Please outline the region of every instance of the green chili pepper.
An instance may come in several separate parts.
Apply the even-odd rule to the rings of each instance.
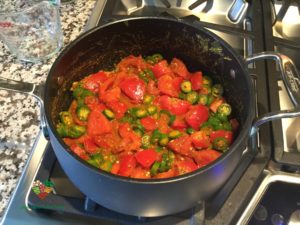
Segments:
[[[104,111],[103,109],[103,113],[107,119],[111,120],[115,118],[115,114],[113,113],[114,112],[109,109],[105,109]]]
[[[74,138],[78,138],[84,134],[86,133],[86,128],[83,126],[75,125],[71,125],[73,126],[69,127],[68,132],[68,137]]]
[[[186,98],[186,94],[182,92],[179,92],[179,98],[183,100],[187,99]]]
[[[214,130],[217,130],[222,129],[222,124],[220,120],[214,117],[210,117],[207,122],[209,124],[213,127]]]
[[[159,145],[163,146],[167,146],[168,142],[169,144],[169,139],[168,135],[164,134],[162,134],[159,140]]]
[[[105,160],[101,163],[100,168],[101,169],[107,172],[110,172],[112,168],[113,163],[109,160]]]
[[[187,92],[186,100],[192,104],[196,104],[198,102],[199,98],[199,96],[197,92],[196,91],[192,91],[188,93]]]
[[[152,71],[150,69],[146,69],[144,70],[138,74],[140,78],[146,82],[147,83],[151,80],[152,80],[154,79],[154,75]]]
[[[213,82],[212,81],[211,77],[207,76],[203,76],[202,79],[203,85],[206,85],[211,86]]]
[[[207,105],[208,99],[208,95],[204,94],[199,94],[198,98],[199,97],[198,103],[202,105]]]
[[[140,108],[142,109],[138,109],[135,114],[137,118],[143,118],[147,116],[147,110],[145,109]]]
[[[155,96],[149,95],[145,95],[143,101],[144,104],[149,104],[153,101],[154,97]]]
[[[213,96],[218,97],[222,96],[224,91],[223,86],[220,84],[216,84],[212,86],[211,92]]]
[[[182,82],[180,86],[181,87],[181,91],[184,93],[188,93],[192,91],[192,85],[190,81],[185,80],[185,81]]]
[[[163,59],[163,58],[161,54],[154,54],[151,56],[147,56],[145,60],[149,63],[153,65],[157,63]]]
[[[68,129],[66,125],[62,123],[58,123],[56,127],[56,131],[57,131],[60,137],[67,137],[68,135]]]
[[[227,121],[223,123],[223,129],[228,131],[232,131],[232,127],[230,122],[228,121]]]
[[[164,114],[168,115],[169,118],[168,125],[172,125],[173,121],[174,122],[176,118],[176,116],[171,114],[168,110],[162,110],[161,109],[160,114]]]
[[[151,177],[152,176],[158,175],[157,174],[158,170],[160,166],[160,163],[156,161],[156,163],[155,161],[150,170]]]
[[[63,111],[59,113],[60,118],[61,122],[67,126],[70,126],[74,123],[73,118],[70,112],[66,111]]]
[[[154,115],[157,111],[157,107],[154,105],[150,105],[147,107],[147,111],[149,115]]]
[[[219,151],[223,151],[223,152],[227,150],[229,148],[229,144],[227,139],[223,137],[217,137],[219,138],[215,138],[213,142],[213,148]]]
[[[140,146],[144,149],[146,149],[150,147],[151,143],[150,144],[151,136],[147,134],[143,136],[142,137],[142,141],[141,139],[142,143],[142,146]]]
[[[97,153],[97,154],[90,155],[90,159],[86,161],[89,163],[94,166],[98,168],[100,168],[100,164],[102,163],[104,159],[103,160],[103,155],[101,153]]]
[[[213,95],[209,94],[208,97],[207,102],[207,106],[209,106],[215,99],[215,97]]]
[[[151,137],[150,142],[154,144],[158,143],[158,142],[161,138],[162,137],[162,133],[157,129],[155,129],[152,133]]]
[[[181,132],[177,130],[174,130],[172,131],[168,134],[169,138],[174,139],[179,137],[183,134]]]
[[[190,127],[186,129],[186,132],[187,134],[191,134],[195,132],[196,131],[192,128]]]
[[[73,95],[77,100],[79,99],[83,99],[88,96],[94,96],[94,94],[90,91],[82,87],[80,86],[82,85],[78,85],[73,91]]]
[[[231,106],[227,103],[223,103],[218,107],[217,111],[218,113],[225,116],[229,116],[230,115],[232,110]]]
[[[88,118],[89,112],[90,114],[90,110],[87,106],[83,105],[78,107],[77,106],[76,112],[78,119],[82,121],[86,121]]]

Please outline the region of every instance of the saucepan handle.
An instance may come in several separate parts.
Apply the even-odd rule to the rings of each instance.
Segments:
[[[281,76],[290,98],[294,106],[294,109],[288,110],[284,110],[272,112],[265,114],[255,119],[251,128],[250,137],[252,137],[258,132],[259,126],[267,122],[274,120],[285,118],[291,118],[300,116],[300,77],[296,67],[293,62],[290,58],[282,54],[274,52],[264,52],[255,54],[245,59],[246,63],[250,63],[257,60],[264,59],[271,59],[276,61],[279,67],[281,72]],[[254,137],[250,139],[255,139]]]
[[[47,139],[49,137],[45,118],[44,107],[44,102],[42,97],[43,93],[44,87],[43,85],[38,85],[31,83],[22,82],[4,78],[0,76],[0,89],[5,90],[13,91],[17,92],[31,95],[35,97],[38,101],[40,109],[41,119],[41,127],[44,135]]]

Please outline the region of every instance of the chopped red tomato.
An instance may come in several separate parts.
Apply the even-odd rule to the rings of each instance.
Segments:
[[[239,126],[239,121],[238,123],[237,119],[233,118],[235,119],[231,119],[230,122],[230,123],[232,127],[233,132],[236,132],[238,130]]]
[[[145,149],[147,150],[143,150],[136,152],[135,157],[138,163],[145,168],[150,168],[150,166],[154,163],[158,156],[157,152],[153,149]]]
[[[174,89],[175,89],[177,93],[180,93],[181,89],[181,86],[180,88],[182,81],[183,83],[184,78],[182,77],[177,77],[173,78],[172,84]]]
[[[70,146],[70,149],[78,156],[82,159],[84,160],[88,160],[89,158],[89,157],[85,150],[79,146],[75,144],[75,145]]]
[[[177,153],[181,154],[182,155],[188,156],[193,149],[192,143],[190,137],[191,136],[186,135],[170,141],[168,145],[168,147]]]
[[[118,101],[115,101],[107,103],[107,106],[115,113],[115,117],[118,119],[122,118],[127,110],[129,108],[123,103]]]
[[[131,175],[132,178],[143,179],[149,179],[150,177],[150,173],[149,171],[138,166],[138,167],[135,168]]]
[[[206,150],[194,151],[193,154],[192,153],[194,159],[200,167],[207,165],[217,159],[221,154],[221,153],[215,150],[209,149],[204,149]]]
[[[224,99],[220,98],[216,98],[210,105],[209,107],[212,112],[216,113],[218,108],[224,101]]]
[[[180,60],[176,58],[173,58],[170,64],[170,67],[173,72],[174,73],[179,76],[184,77],[182,78],[187,78],[189,75],[189,73],[184,63]]]
[[[113,88],[108,90],[103,94],[101,95],[103,96],[99,96],[100,100],[101,100],[105,103],[114,102],[119,101],[121,95],[121,91],[119,87],[115,87]]]
[[[161,93],[164,94],[168,95],[172,97],[178,97],[179,91],[178,93],[177,86],[176,88],[173,84],[173,78],[169,75],[164,75],[159,78],[158,79],[158,87]]]
[[[82,80],[83,86],[84,88],[89,90],[95,93],[97,93],[99,90],[99,85],[108,79],[108,74],[102,71],[100,71],[87,77]]]
[[[175,172],[174,169],[170,168],[172,169],[169,169],[168,171],[160,173],[159,173],[154,177],[157,178],[161,179],[164,178],[169,178],[175,176]]]
[[[136,134],[131,128],[129,124],[130,123],[124,123],[119,125],[119,133],[122,138],[122,143],[120,144],[120,148],[125,148],[123,149],[129,151],[133,150],[137,150],[141,145],[141,137]]]
[[[202,79],[202,72],[197,72],[193,73],[190,77],[190,80],[192,84],[192,90],[200,90],[202,87],[203,82]]]
[[[86,121],[82,121],[78,119],[76,111],[78,104],[76,100],[73,100],[71,104],[69,110],[75,123],[81,126],[85,126],[87,123]]]
[[[152,71],[154,74],[154,75],[157,79],[162,76],[166,74],[172,74],[172,70],[170,69],[167,61],[165,60],[163,60],[157,63],[152,67]]]
[[[124,176],[129,177],[132,173],[134,170],[136,166],[136,160],[134,156],[132,155],[124,155],[120,157],[120,166],[118,174],[122,176]]]
[[[123,93],[131,99],[138,102],[143,100],[144,94],[145,94],[146,86],[143,80],[140,79],[136,77],[129,77],[120,82],[120,86]]]
[[[103,112],[98,109],[95,109],[90,112],[88,119],[87,129],[88,135],[92,137],[95,136],[111,132],[112,128],[110,123],[109,120],[101,113]]]
[[[176,117],[171,126],[173,127],[171,128],[178,129],[184,129],[188,127],[188,126],[184,119],[179,117]]]
[[[209,116],[209,111],[207,107],[203,105],[195,105],[197,106],[193,106],[186,114],[185,119],[189,126],[196,130],[200,130],[199,129],[202,123],[208,120]]]
[[[212,131],[210,135],[210,139],[212,143],[216,138],[221,137],[226,138],[224,139],[228,139],[227,140],[230,145],[232,142],[233,137],[233,133],[231,131],[221,130],[215,130],[217,131]]]
[[[128,68],[133,67],[137,69],[139,71],[149,67],[145,62],[141,56],[135,56],[131,55],[123,59],[119,62],[118,67],[121,70],[128,70]]]
[[[179,175],[194,171],[195,170],[199,168],[193,161],[194,160],[185,159],[181,161],[179,161],[176,163],[177,169]]]
[[[93,139],[91,137],[87,136],[83,141],[83,144],[85,149],[88,153],[93,154],[97,153],[99,151],[98,147],[95,143]]]
[[[90,109],[94,109],[95,106],[100,104],[99,101],[99,99],[95,96],[87,96],[86,98],[85,96],[84,102]],[[103,108],[104,106],[103,111],[105,108],[104,104],[103,106]]]
[[[208,148],[210,145],[210,140],[209,136],[207,136],[205,132],[201,131],[197,131],[191,134],[191,140],[195,148],[199,149]]]
[[[156,86],[156,84],[154,80],[150,80],[147,86],[147,92],[152,95],[158,95],[160,91],[159,90]]]
[[[186,113],[189,109],[191,105],[190,104],[188,101],[183,100],[176,98],[172,98],[168,96],[164,95],[160,97],[159,101],[161,108],[167,110],[171,112],[171,114],[178,115],[182,115]]]
[[[144,118],[143,118],[140,120],[142,125],[143,125],[143,126],[147,131],[151,131],[155,130],[158,126],[158,124],[157,120],[156,120],[153,118],[149,116]]]
[[[112,165],[112,168],[110,172],[113,174],[118,174],[120,169],[120,163],[121,162],[117,161]]]

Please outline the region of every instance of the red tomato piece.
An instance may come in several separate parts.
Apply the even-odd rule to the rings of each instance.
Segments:
[[[192,90],[200,90],[202,87],[203,82],[202,77],[202,72],[197,72],[193,73],[190,77],[190,80],[192,84]]]
[[[112,165],[112,168],[110,172],[113,174],[118,174],[118,173],[120,169],[120,163],[121,162],[117,161]]]
[[[145,168],[150,168],[150,167],[156,160],[158,156],[157,152],[153,149],[145,149],[147,150],[143,150],[136,152],[135,157],[138,163]]]
[[[192,143],[190,137],[191,136],[185,135],[187,136],[182,136],[176,139],[172,140],[168,143],[168,147],[177,153],[178,153],[182,155],[188,156],[193,149]]]
[[[83,144],[85,149],[88,153],[93,154],[97,153],[99,149],[98,150],[98,146],[95,143],[93,139],[91,137],[87,136],[83,141]]]
[[[94,96],[87,96],[86,98],[85,96],[84,102],[91,110],[95,108],[95,106],[100,104],[99,101],[98,97]],[[103,106],[103,108],[104,106],[103,111],[105,108],[104,104]]]
[[[163,60],[157,63],[152,67],[152,71],[154,75],[157,79],[162,76],[166,74],[172,74],[172,70],[170,69],[167,61],[165,60]]]
[[[88,160],[89,158],[89,157],[85,150],[79,146],[75,144],[75,145],[70,146],[70,149],[78,156],[82,159],[84,160]]]
[[[83,86],[84,88],[89,90],[95,93],[97,93],[99,90],[99,85],[108,79],[108,74],[102,71],[100,71],[87,77],[82,80]]]
[[[138,168],[137,166],[133,172],[132,172],[131,176],[132,178],[143,179],[148,179],[150,178],[150,174],[147,170],[142,168],[138,166]]]
[[[173,82],[173,78],[169,75],[164,75],[158,78],[158,87],[161,93],[164,94],[168,95],[172,97],[178,97],[179,91],[178,93],[177,87],[174,87]]]
[[[181,89],[181,83],[183,82],[184,78],[182,77],[177,77],[173,78],[172,84],[174,89],[175,89],[177,93],[180,93]],[[178,96],[177,94],[176,98]]]
[[[129,78],[125,78],[122,82],[121,80],[120,86],[123,93],[131,99],[138,102],[142,101],[145,93],[146,87],[144,81],[136,77],[127,77]]]
[[[209,136],[206,135],[205,132],[201,131],[197,131],[192,134],[191,135],[191,140],[195,148],[199,149],[208,148],[210,145],[210,140]]]
[[[176,98],[172,98],[168,96],[164,95],[159,98],[159,102],[162,109],[167,110],[171,112],[171,114],[178,115],[182,115],[189,111],[190,105],[191,104],[187,101]]]
[[[208,120],[209,116],[209,111],[207,107],[203,105],[195,105],[197,106],[193,106],[187,113],[185,117],[185,119],[189,126],[193,128],[195,130],[199,130],[200,127],[202,123]]]
[[[122,142],[120,145],[120,147],[124,147],[128,151],[134,150],[138,149],[141,145],[141,137],[134,132],[131,128],[129,124],[130,123],[124,123],[119,125],[119,133],[122,138]]]
[[[90,112],[88,119],[87,130],[88,135],[92,137],[103,134],[111,132],[112,128],[111,124],[107,118],[102,114],[102,111],[96,108]]]
[[[230,146],[230,143],[231,145],[233,139],[233,135],[232,131],[220,130],[215,130],[217,131],[212,131],[210,135],[210,139],[212,143],[216,138],[221,137],[226,138]]]
[[[209,107],[212,112],[216,113],[218,108],[224,101],[224,99],[220,98],[216,98],[210,105]]]
[[[160,91],[159,90],[156,86],[156,84],[154,80],[150,80],[147,86],[147,92],[152,95],[158,95]]]
[[[195,164],[193,160],[189,160],[185,159],[186,160],[179,161],[176,163],[177,169],[179,175],[194,171],[195,170],[199,168],[196,163]]]
[[[232,127],[233,132],[236,132],[237,131],[239,127],[239,123],[237,119],[233,118],[235,119],[231,119],[230,122],[230,123]]]
[[[192,155],[197,164],[201,167],[207,165],[212,162],[216,160],[221,154],[221,153],[215,150],[209,149],[204,149],[206,150],[194,151]]]
[[[157,120],[156,120],[153,118],[149,116],[148,117],[142,118],[140,121],[143,126],[147,131],[151,131],[155,130],[158,126],[158,124]]]
[[[177,129],[184,129],[188,127],[188,126],[184,119],[182,118],[176,117],[171,126],[172,128]]]
[[[136,166],[136,160],[134,156],[132,155],[124,155],[120,157],[120,166],[118,174],[122,176],[129,177],[132,173],[134,170]]]
[[[142,70],[149,67],[145,62],[142,57],[143,56],[135,56],[131,55],[127,57],[123,59],[122,59],[118,65],[118,67],[119,69],[127,71],[129,67],[133,67],[139,70]]]
[[[174,73],[179,76],[184,77],[182,78],[187,78],[189,75],[189,73],[184,63],[180,60],[176,58],[173,58],[170,64],[170,67],[173,72]]]
[[[99,96],[100,100],[101,100],[105,103],[114,102],[119,101],[121,95],[121,91],[119,87],[114,87],[114,88],[107,90],[104,94],[103,92],[102,96]]]
[[[161,179],[164,178],[169,178],[175,176],[175,172],[174,169],[170,168],[172,169],[169,169],[168,171],[160,173],[159,173],[154,177],[157,178]]]
[[[128,108],[124,103],[118,101],[115,101],[107,103],[107,106],[114,112],[117,119],[119,119],[123,117]]]

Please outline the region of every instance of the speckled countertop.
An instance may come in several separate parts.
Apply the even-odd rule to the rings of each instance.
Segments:
[[[17,93],[0,90],[0,221],[10,197],[21,174],[27,158],[39,131],[39,108],[36,100],[32,97]],[[0,40],[0,76],[11,79],[39,84],[44,83],[48,72],[56,56],[40,64],[35,64],[18,62],[10,53]],[[82,31],[95,4],[95,0],[76,0],[72,3],[62,4],[60,8],[61,14],[61,21],[64,38],[64,45],[66,45],[77,37]]]

